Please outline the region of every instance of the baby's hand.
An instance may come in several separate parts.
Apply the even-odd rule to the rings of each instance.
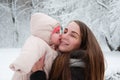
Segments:
[[[35,72],[39,70],[43,70],[44,65],[45,55],[39,59],[35,64],[32,69],[32,72]]]

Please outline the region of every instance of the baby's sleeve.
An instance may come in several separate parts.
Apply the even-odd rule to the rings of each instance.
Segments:
[[[12,64],[10,64],[10,68],[14,71],[20,72],[21,73],[25,73],[25,74],[30,72],[34,64],[45,54],[46,50],[47,47],[44,45],[47,45],[47,43],[41,39],[37,37],[33,36],[30,36],[26,41],[23,47],[22,48],[21,53],[20,54]]]

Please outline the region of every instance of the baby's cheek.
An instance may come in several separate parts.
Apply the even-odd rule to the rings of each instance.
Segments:
[[[54,34],[56,35],[54,36],[56,40],[59,40],[59,35],[58,34]]]

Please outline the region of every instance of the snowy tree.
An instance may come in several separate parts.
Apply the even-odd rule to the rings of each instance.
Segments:
[[[6,31],[3,32],[2,35],[5,35],[5,33],[6,31],[9,33],[10,32],[10,34],[9,35],[11,36],[11,38],[7,38],[7,37],[5,37],[4,41],[2,41],[3,44],[0,45],[3,45],[4,47],[18,47],[21,46],[25,40],[25,38],[27,38],[27,36],[29,35],[29,18],[30,18],[30,14],[31,14],[31,5],[30,5],[31,3],[30,1],[27,1],[27,0],[24,1],[20,1],[20,0],[7,0],[2,3],[2,5],[4,5],[6,8],[4,8],[6,12],[7,9],[9,9],[8,13],[10,16],[7,15],[6,16],[5,15],[2,17],[3,19],[1,19],[2,21],[6,21],[6,20],[10,19],[12,22],[10,22],[6,24],[4,23],[7,26],[5,28],[6,28]],[[7,42],[7,45],[3,45],[4,44],[4,42]],[[6,40],[13,40],[9,42],[9,41],[8,42]],[[8,43],[12,45],[8,45]],[[1,28],[3,25],[1,25]],[[8,32],[7,30],[9,30]],[[10,32],[11,30],[12,32]],[[3,30],[1,29],[1,30]],[[8,36],[8,35],[7,35]],[[5,39],[6,39],[6,40]]]
[[[0,26],[1,32],[0,37],[2,41],[1,42],[0,47],[21,47],[29,34],[30,34],[30,27],[29,23],[31,14],[37,12],[42,12],[47,14],[51,16],[60,21],[63,27],[65,27],[68,23],[70,21],[76,19],[80,20],[84,22],[88,25],[95,35],[103,50],[109,51],[110,50],[120,50],[120,36],[119,38],[120,32],[119,33],[120,27],[119,28],[120,21],[120,14],[119,16],[120,10],[119,6],[120,4],[120,0],[78,0],[0,0],[0,14],[1,12],[0,19],[1,22]],[[8,37],[3,37],[3,36],[7,36]],[[9,42],[7,41],[8,39],[9,41]],[[6,21],[8,22],[3,22]]]
[[[119,4],[120,6],[120,1],[116,0],[112,2],[114,3],[111,4],[111,9],[109,13],[108,14],[108,18],[110,22],[109,25],[110,23],[109,30],[109,35],[106,36],[107,40],[108,40],[108,44],[109,44],[112,50],[116,50],[120,51],[120,9]]]

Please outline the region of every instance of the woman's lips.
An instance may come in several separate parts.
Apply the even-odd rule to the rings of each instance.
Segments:
[[[69,45],[67,41],[61,40],[60,46],[61,45]]]

